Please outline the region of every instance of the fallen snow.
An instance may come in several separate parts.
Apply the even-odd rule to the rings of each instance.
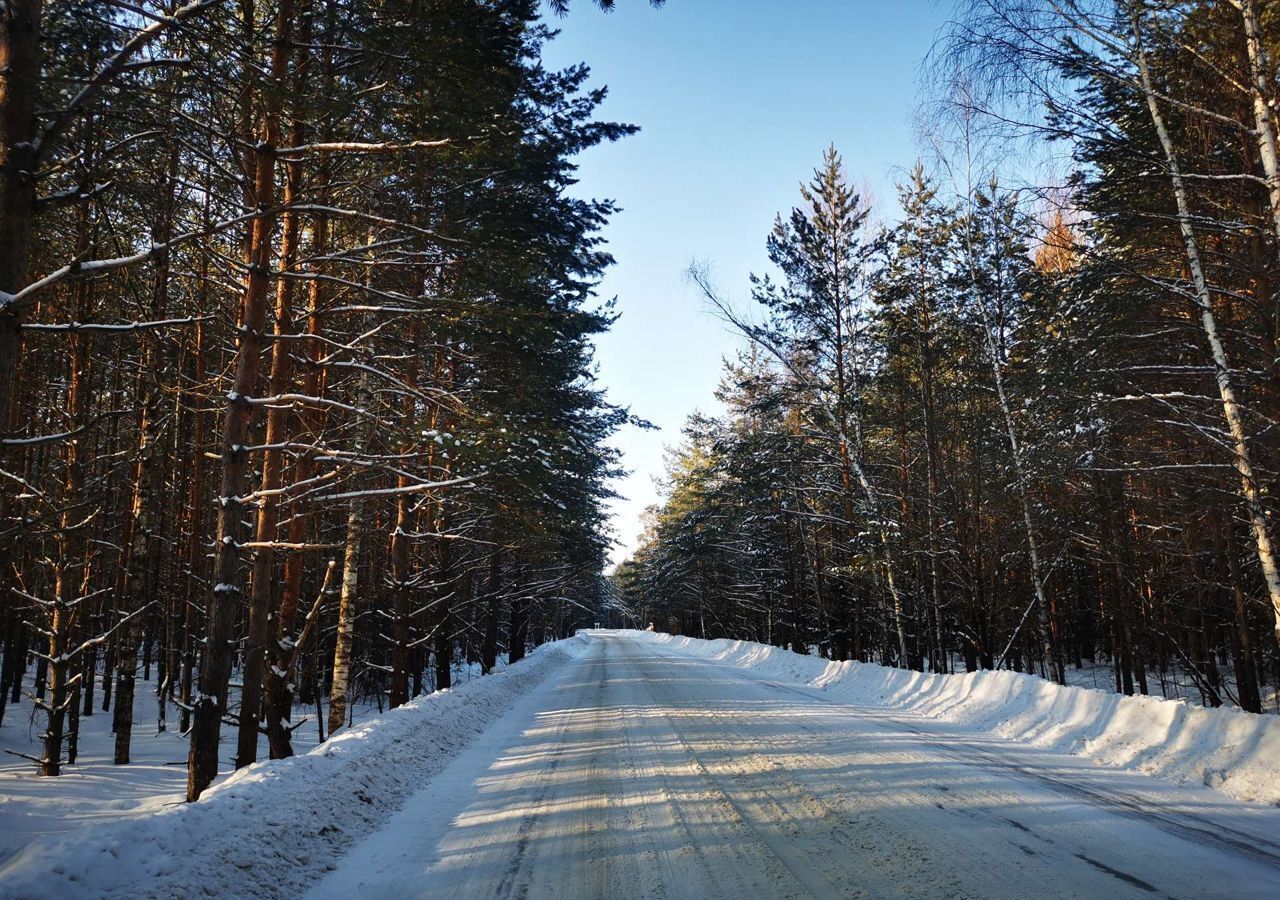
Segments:
[[[1184,701],[1192,706],[1212,708],[1206,693],[1197,683],[1196,677],[1183,666],[1171,663],[1163,672],[1149,668],[1146,673],[1149,695]],[[1116,662],[1100,658],[1093,661],[1085,660],[1080,664],[1069,664],[1065,670],[1067,684],[1112,692],[1116,691]],[[1215,661],[1213,665],[1220,685],[1220,701],[1223,708],[1238,709],[1235,671],[1232,663],[1220,664]],[[1260,685],[1261,693],[1262,711],[1268,713],[1280,713],[1280,691],[1273,684]],[[963,669],[963,658],[952,663]],[[1201,668],[1207,671],[1209,663],[1201,663]]]
[[[690,655],[740,667],[764,678],[798,684],[823,691],[852,704],[909,711],[962,728],[1061,753],[1086,757],[1101,766],[1138,771],[1182,784],[1204,784],[1240,800],[1280,806],[1280,781],[1275,772],[1280,756],[1280,717],[1197,707],[1182,701],[1111,693],[1079,687],[1063,687],[1031,675],[1005,671],[986,671],[952,675],[930,674],[849,661],[837,662],[752,642],[698,639],[644,631],[625,633]]]
[[[846,896],[851,883],[877,896],[918,888],[916,896],[1145,895],[1152,883],[1182,883],[1194,895],[1275,896],[1275,809],[1248,807],[1204,789],[1202,783],[1240,799],[1277,804],[1280,719],[1060,686],[1024,674],[929,675],[857,663],[838,663],[751,643],[605,631],[547,645],[503,671],[357,724],[309,753],[230,774],[196,804],[109,801],[65,835],[44,836],[0,867],[0,898],[489,896],[493,886],[530,897],[642,893],[658,878],[670,898],[780,894],[790,882],[816,896]],[[1132,771],[1188,783],[1169,787]],[[181,766],[168,766],[164,777],[180,781]]]
[[[1243,804],[1200,786],[1181,786],[932,721],[912,712],[857,706],[808,687],[769,679],[748,668],[674,650],[630,632],[595,631],[590,651],[524,698],[456,760],[417,791],[379,830],[356,844],[303,900],[458,900],[462,898],[658,898],[672,900],[727,898],[1028,898],[1061,900],[1179,897],[1273,900],[1280,895],[1280,810]]]
[[[419,698],[395,710],[348,728],[315,749],[287,760],[263,761],[233,774],[207,791],[197,804],[124,801],[143,815],[103,824],[93,821],[57,837],[32,843],[0,867],[0,898],[57,898],[290,897],[333,867],[332,860],[356,839],[377,829],[421,784],[446,767],[523,695],[563,664],[586,651],[584,637],[542,645],[520,663],[489,676]]]
[[[174,703],[167,704],[167,731],[157,731],[156,681],[139,678],[134,698],[131,762],[127,765],[113,765],[114,743],[111,713],[97,709],[101,694],[96,695],[93,716],[81,716],[78,760],[75,765],[64,765],[62,775],[56,778],[39,777],[34,763],[18,755],[41,756],[45,714],[33,708],[29,692],[34,666],[24,680],[21,701],[9,704],[0,732],[0,808],[0,866],[34,840],[44,841],[85,825],[100,826],[184,803],[186,783],[186,759],[190,741],[178,731],[179,711]],[[301,726],[294,732],[293,745],[298,754],[309,751],[319,742],[314,707],[298,703],[292,720]],[[235,771],[232,763],[237,737],[235,728],[225,727],[222,731],[219,774],[214,783],[219,784]],[[361,723],[383,712],[373,700],[363,697],[348,706],[351,721]],[[479,663],[454,662],[453,683],[457,686],[481,676]],[[259,740],[259,758],[268,756],[264,735]],[[434,685],[433,671],[427,670],[428,686]]]

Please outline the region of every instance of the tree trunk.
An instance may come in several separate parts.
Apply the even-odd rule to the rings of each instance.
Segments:
[[[123,591],[116,613],[122,618],[133,617],[116,632],[115,655],[116,673],[113,724],[115,735],[114,764],[129,764],[138,653],[141,642],[146,579],[156,538],[154,506],[161,473],[157,452],[158,448],[161,389],[155,369],[156,358],[153,340],[147,340],[140,368],[144,396],[130,517],[130,541],[124,556]]]
[[[277,9],[271,64],[272,89],[265,92],[265,109],[260,137],[253,152],[255,163],[253,191],[255,205],[262,214],[254,220],[249,243],[249,270],[242,301],[242,330],[237,352],[236,369],[224,416],[222,447],[222,472],[218,507],[213,589],[209,600],[205,659],[200,672],[199,694],[195,699],[188,767],[187,801],[195,801],[217,774],[217,757],[222,717],[227,707],[235,624],[243,592],[242,549],[249,428],[253,408],[249,400],[257,387],[265,326],[275,216],[267,212],[275,203],[275,149],[279,140],[282,97],[292,30],[293,12],[291,0],[281,0]]]
[[[491,552],[488,575],[486,581],[486,603],[481,660],[482,674],[489,674],[496,668],[498,653],[498,633],[502,594],[502,558],[498,530],[496,524],[491,527],[491,541],[495,545]]]
[[[1242,410],[1237,399],[1227,355],[1219,333],[1210,290],[1202,266],[1198,241],[1194,232],[1187,194],[1176,151],[1159,106],[1142,38],[1142,23],[1135,9],[1132,18],[1141,84],[1151,118],[1167,163],[1188,265],[1191,275],[1203,330],[1209,348],[1218,390],[1233,449],[1234,464],[1240,477],[1240,495],[1245,507],[1254,537],[1257,558],[1275,618],[1275,636],[1280,642],[1280,572],[1262,501],[1260,483],[1255,472]]]
[[[185,734],[189,728],[196,645],[194,633],[196,604],[193,599],[201,593],[201,580],[198,574],[203,568],[203,548],[201,540],[203,497],[203,455],[205,451],[205,414],[198,401],[193,406],[192,450],[195,460],[188,485],[188,511],[189,531],[186,550],[186,592],[183,596],[183,620],[181,646],[181,669],[179,683],[179,694],[181,708],[179,728]],[[203,323],[197,323],[195,334],[195,365],[193,383],[200,386],[205,376],[205,347]],[[201,264],[207,267],[207,260]]]
[[[301,595],[305,557],[300,553],[291,553],[284,562],[276,639],[277,643],[276,663],[267,673],[267,709],[266,722],[270,755],[273,760],[293,756],[290,731],[285,724],[291,717],[294,693],[292,678],[285,674],[292,654],[297,614]],[[305,344],[307,365],[302,388],[306,396],[320,397],[323,393],[323,371],[319,363],[322,347],[320,339],[320,311],[324,302],[323,281],[317,277],[310,282],[308,308],[308,339]],[[310,517],[304,505],[295,503],[291,509],[286,541],[296,545],[305,541],[308,533]],[[312,226],[312,255],[321,259],[328,251],[328,221],[323,217],[317,217]],[[314,441],[319,434],[323,417],[314,407],[302,411],[302,432]],[[300,483],[309,480],[315,472],[315,463],[310,455],[302,453],[294,463],[293,482]],[[323,171],[321,192],[323,196]]]
[[[411,597],[409,543],[406,531],[410,527],[409,498],[407,492],[397,496],[395,521],[390,544],[393,590],[391,665],[392,673],[389,703],[393,709],[409,700],[410,617]],[[408,454],[412,448],[417,401],[413,394],[407,393],[402,401],[401,424],[403,435],[399,452]],[[406,379],[407,386],[412,389],[416,387],[416,363],[410,363]],[[411,324],[408,339],[411,350],[416,360],[415,330]],[[397,477],[397,485],[403,490],[411,485],[411,479],[403,474]]]
[[[524,597],[516,597],[511,600],[511,626],[508,651],[508,663],[513,664],[524,658],[528,636],[528,599]]]
[[[76,660],[68,655],[69,637],[77,617],[76,604],[84,592],[87,570],[84,512],[80,507],[85,483],[84,452],[80,436],[64,442],[64,469],[59,538],[59,558],[55,576],[55,599],[50,625],[49,650],[51,695],[41,768],[41,775],[59,775],[64,719],[67,706],[78,712],[79,695],[66,698],[66,687]],[[88,405],[89,335],[75,331],[70,337],[68,383],[65,405],[67,430],[84,426]],[[74,313],[77,321],[90,321],[92,284],[86,279],[76,282],[74,290]],[[77,219],[77,252],[86,253],[90,246],[90,224],[87,208],[81,207]],[[91,148],[86,137],[86,157]]]
[[[277,493],[282,485],[284,453],[277,445],[287,439],[289,409],[273,404],[267,412],[256,527],[256,543],[252,571],[249,628],[245,654],[236,762],[237,769],[256,762],[266,660],[272,656],[272,644],[279,641],[279,629],[272,616],[275,584],[273,577],[274,549],[269,545],[278,538],[280,501]],[[286,393],[291,382],[293,319],[293,279],[289,277],[297,267],[300,220],[290,209],[301,194],[302,168],[297,159],[286,162],[282,199],[282,233],[279,254],[281,276],[276,286],[274,339],[267,393],[273,396]],[[305,127],[300,116],[294,114],[288,143],[296,147],[305,141]],[[304,24],[299,37],[304,48],[311,41],[305,0],[297,5],[297,13]],[[301,96],[308,67],[304,61],[297,66],[293,81],[293,93]],[[292,47],[291,22],[284,23],[285,56]]]
[[[356,497],[350,504],[347,522],[339,609],[334,651],[328,717],[328,728],[330,737],[346,723],[352,645],[357,602],[360,538],[365,527],[363,501]]]
[[[116,662],[115,764],[129,763],[138,647],[142,636],[143,615],[134,615],[143,607],[149,573],[155,563],[157,505],[163,477],[159,447],[163,393],[159,372],[163,360],[155,333],[145,333],[140,341],[142,350],[139,368],[142,409],[131,515],[130,542],[125,555],[124,593],[117,607],[119,616],[135,616],[118,634]],[[171,238],[175,195],[177,188],[178,145],[171,134],[168,160],[152,242],[157,245],[167,244]],[[170,270],[168,251],[158,256],[149,312],[153,319],[161,319],[167,313]]]
[[[436,580],[441,586],[433,605],[433,625],[435,632],[434,648],[435,656],[435,690],[443,690],[451,687],[451,671],[453,656],[453,617],[449,608],[450,584],[454,576],[451,551],[448,542],[439,542]]]
[[[393,591],[393,610],[391,658],[392,674],[389,702],[393,709],[409,700],[409,674],[408,670],[410,629],[410,597],[408,543],[405,530],[409,523],[406,496],[402,494],[397,502],[397,512],[390,550],[392,569]],[[397,481],[402,487],[407,485],[408,479],[402,477]]]
[[[1254,119],[1254,131],[1267,186],[1273,227],[1277,240],[1280,241],[1280,150],[1270,98],[1269,84],[1273,77],[1263,41],[1255,0],[1236,0],[1241,13],[1250,74],[1249,83]],[[1280,243],[1276,250],[1280,253]]]
[[[5,75],[0,81],[0,292],[15,294],[24,287],[27,279],[35,205],[35,179],[37,167],[35,133],[35,105],[41,70],[40,56],[42,0],[13,0],[0,7],[0,69]],[[21,344],[22,309],[13,302],[0,303],[0,428],[7,428]]]
[[[340,601],[330,690],[329,727],[330,737],[345,724],[350,673],[351,654],[358,598],[358,571],[361,540],[365,527],[365,499],[358,494],[350,500],[345,539]],[[355,407],[370,417],[358,427],[355,451],[358,456],[366,451],[373,438],[374,421],[368,410],[372,396],[372,387],[368,370],[362,369],[357,379]],[[371,227],[366,240],[367,246],[373,246],[377,237]],[[367,312],[362,332],[368,331],[369,320]],[[370,266],[367,278],[371,283],[373,271]]]

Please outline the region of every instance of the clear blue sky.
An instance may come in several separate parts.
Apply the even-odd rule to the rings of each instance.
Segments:
[[[663,446],[679,442],[683,420],[694,410],[713,411],[722,360],[740,344],[685,282],[684,273],[692,259],[708,261],[722,291],[741,305],[747,301],[747,273],[767,270],[763,243],[776,213],[797,204],[799,183],[808,179],[828,144],[835,142],[855,183],[864,183],[884,219],[894,218],[894,184],[918,157],[913,118],[919,99],[919,68],[951,4],[928,0],[675,0],[656,10],[644,0],[618,0],[615,12],[605,15],[588,0],[576,0],[571,14],[553,22],[562,32],[544,54],[550,67],[585,61],[592,69],[592,83],[610,88],[601,116],[640,125],[641,134],[583,154],[580,194],[614,198],[623,208],[607,229],[608,247],[618,260],[601,285],[601,296],[618,296],[623,318],[598,343],[599,374],[612,399],[659,426],[659,431],[626,430],[616,439],[631,474],[616,487],[624,496],[612,509],[620,560],[636,545],[642,509],[658,499],[652,480],[662,472]]]

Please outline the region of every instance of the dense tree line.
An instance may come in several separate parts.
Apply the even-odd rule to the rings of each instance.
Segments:
[[[79,717],[112,714],[118,764],[129,762],[137,677],[152,679],[159,725],[190,733],[188,797],[195,800],[218,772],[220,739],[234,729],[236,767],[268,755],[288,757],[303,707],[314,708],[322,735],[344,727],[356,698],[396,706],[431,687],[447,687],[458,657],[489,669],[567,631],[597,602],[608,539],[600,507],[618,463],[605,439],[629,417],[593,384],[592,340],[614,317],[591,293],[609,258],[598,242],[612,205],[572,198],[575,153],[633,130],[594,118],[603,92],[587,89],[584,65],[555,72],[539,62],[549,32],[534,1],[193,0],[177,4],[18,0],[0,10],[0,479],[0,635],[4,649],[0,703],[31,693],[45,730],[40,772],[54,776],[76,759]]]
[[[833,150],[766,241],[774,275],[752,279],[756,314],[731,309],[704,271],[692,276],[750,342],[751,351],[727,365],[720,393],[725,415],[693,418],[670,460],[668,488],[637,553],[618,571],[618,589],[631,614],[686,634],[754,639],[826,655],[936,671],[1009,667],[1061,681],[1086,662],[1109,665],[1117,692],[1186,694],[1206,704],[1275,711],[1280,664],[1276,633],[1280,596],[1274,548],[1280,447],[1276,349],[1280,323],[1280,164],[1275,107],[1280,28],[1274,5],[1246,1],[1172,3],[973,0],[936,51],[943,110],[934,128],[951,136],[929,172],[919,165],[901,182],[896,225],[876,230]],[[1022,184],[1028,167],[1006,153],[1029,135],[1070,156],[1071,179],[1050,194]],[[1005,160],[984,159],[983,144],[1006,151]]]

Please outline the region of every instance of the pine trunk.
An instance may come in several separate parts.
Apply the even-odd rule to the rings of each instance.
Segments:
[[[41,71],[40,52],[43,4],[40,0],[13,0],[0,8],[0,69],[5,75],[0,81],[0,292],[15,294],[26,285],[36,202],[35,175],[37,169],[34,113]],[[0,430],[7,428],[17,374],[21,340],[22,309],[15,303],[0,304]]]
[[[263,123],[254,151],[253,203],[259,213],[250,232],[248,247],[249,269],[242,300],[242,329],[236,357],[236,369],[224,416],[222,435],[222,468],[218,507],[213,589],[208,603],[205,657],[194,705],[188,768],[187,801],[196,801],[216,775],[222,719],[227,707],[236,621],[244,589],[242,562],[249,427],[253,409],[251,398],[258,385],[265,327],[276,216],[270,212],[275,202],[275,151],[280,135],[281,104],[293,18],[292,0],[281,0],[276,12],[275,35],[271,57],[271,88],[265,92]]]

